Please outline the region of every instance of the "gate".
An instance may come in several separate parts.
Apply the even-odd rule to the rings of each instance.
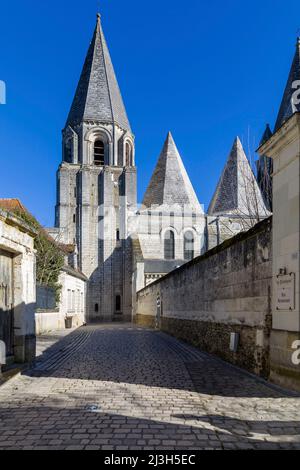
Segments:
[[[0,249],[0,340],[4,341],[6,348],[6,356],[13,356],[14,352],[13,342],[14,334],[13,309],[13,257],[8,253]]]

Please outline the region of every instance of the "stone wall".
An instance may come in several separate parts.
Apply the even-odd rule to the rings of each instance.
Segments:
[[[266,219],[249,231],[238,235],[174,271],[158,281],[138,292],[135,316],[135,321],[139,324],[157,327],[208,352],[218,355],[224,359],[265,377],[269,376],[269,341],[271,325],[271,296],[272,274],[271,243],[271,219]],[[236,353],[230,350],[231,333],[239,333],[239,341]]]
[[[36,312],[35,317],[36,329],[36,333],[38,336],[44,334],[54,331],[61,330],[65,328],[65,322],[64,318],[58,310],[54,311],[47,310],[49,311],[40,311]]]

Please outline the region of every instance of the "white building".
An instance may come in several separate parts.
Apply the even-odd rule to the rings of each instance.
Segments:
[[[66,319],[72,318],[72,327],[80,327],[86,323],[86,289],[87,279],[83,274],[67,265],[62,268],[58,282],[61,285],[60,298],[58,305],[55,299],[55,292],[50,288],[38,286],[37,293],[37,310],[35,315],[36,325],[36,334],[39,335],[48,332],[66,328]]]

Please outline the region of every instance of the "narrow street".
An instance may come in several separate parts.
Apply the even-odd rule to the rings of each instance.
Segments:
[[[0,449],[72,449],[103,450],[246,449],[300,449],[300,398],[286,394],[173,338],[160,332],[124,325],[89,325],[72,332],[68,336],[39,338],[38,349],[41,353],[34,369],[26,372],[0,387]]]

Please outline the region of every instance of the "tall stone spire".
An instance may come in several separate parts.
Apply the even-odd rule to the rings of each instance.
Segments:
[[[208,210],[209,215],[220,215],[233,214],[245,216],[250,216],[254,215],[267,216],[268,214],[259,188],[255,177],[245,153],[239,138],[237,137],[235,140],[231,151]]]
[[[182,207],[187,206],[191,207],[197,211],[203,212],[185,168],[182,160],[172,136],[169,131],[157,164],[144,197],[143,206],[150,207],[156,205],[178,205]]]
[[[92,321],[120,319],[122,314],[124,319],[130,319],[132,310],[132,287],[133,267],[131,241],[129,235],[129,222],[131,207],[136,207],[136,176],[134,140],[102,29],[100,15],[98,15],[95,29],[63,134],[63,159],[58,171],[57,184],[56,227],[62,230],[64,243],[76,245],[78,267],[88,279],[87,294],[87,317]]]
[[[131,132],[130,126],[118,84],[101,24],[101,17],[98,13],[94,34],[86,58],[69,115],[67,120],[66,127],[69,125],[72,127],[87,120],[118,124],[124,130]]]
[[[286,120],[292,116],[295,112],[300,111],[300,38],[297,38],[296,50],[292,65],[283,97],[277,119],[275,126],[275,132],[281,127]]]

